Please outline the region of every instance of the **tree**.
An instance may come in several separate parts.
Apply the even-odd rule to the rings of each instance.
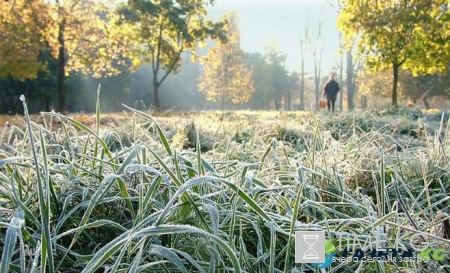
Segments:
[[[378,102],[378,97],[388,97],[390,93],[392,86],[392,79],[388,71],[381,71],[378,73],[372,73],[367,70],[362,70],[360,75],[357,79],[357,84],[359,88],[359,92],[362,96],[366,97],[366,96],[371,98],[373,107],[377,108],[379,103]]]
[[[65,78],[71,73],[85,73],[97,77],[117,74],[121,71],[112,64],[125,65],[125,60],[119,57],[125,46],[121,40],[115,38],[114,25],[112,24],[114,16],[111,9],[105,4],[91,0],[77,1],[79,0],[56,0],[51,7],[51,15],[52,21],[47,26],[45,30],[45,34],[48,38],[46,42],[52,50],[53,55],[57,62],[57,87],[59,106],[60,111],[67,111],[67,103],[65,85]]]
[[[338,66],[339,70],[339,82],[341,85],[341,89],[338,95],[339,95],[339,105],[341,112],[343,109],[343,99],[344,95],[343,80],[343,68],[344,70],[343,63],[343,61],[344,63],[342,51],[344,50],[342,33],[340,31],[339,36],[339,41],[340,57]],[[327,0],[327,1],[333,9],[334,8],[339,14],[341,8],[341,4],[339,0],[337,0],[337,4],[330,0]],[[349,110],[353,110],[353,102],[349,102],[348,105]],[[352,105],[351,109],[350,105]],[[349,96],[346,97],[349,98]]]
[[[274,102],[276,111],[281,109],[282,96],[289,88],[289,81],[287,72],[285,68],[286,54],[285,54],[278,50],[276,43],[270,43],[266,48],[266,53],[265,57],[267,62],[269,65],[269,74],[266,76],[270,78],[270,84],[273,94]]]
[[[450,43],[448,43],[450,36],[450,11],[448,7],[449,3],[448,0],[429,0],[424,4],[420,5],[415,9],[422,8],[419,25],[417,32],[417,40],[414,40],[413,51],[410,58],[407,59],[404,66],[412,72],[413,76],[422,75],[427,75],[448,74],[450,65]]]
[[[248,103],[248,106],[253,109],[269,109],[271,100],[273,99],[271,65],[269,65],[265,57],[259,52],[255,53],[244,53],[244,62],[252,69],[253,73],[252,79],[254,84],[254,94],[251,99]]]
[[[356,82],[358,75],[359,72],[362,66],[362,58],[357,59],[359,60],[354,60],[354,48],[353,43],[351,46],[347,47],[346,52],[346,62],[347,60],[346,69],[346,82],[347,98],[348,108],[350,111],[354,109],[354,98],[356,94],[357,86],[357,82]]]
[[[195,50],[206,38],[225,40],[225,33],[226,21],[215,22],[205,19],[207,13],[204,0],[151,0],[134,0],[120,6],[119,11],[122,19],[118,22],[122,27],[122,35],[129,48],[127,55],[132,61],[132,69],[137,69],[141,64],[151,63],[152,69],[153,105],[156,109],[160,109],[159,89],[161,85],[171,73],[176,73],[180,67],[182,62],[181,56],[183,52],[190,52],[195,58]],[[212,4],[213,0],[207,2]]]
[[[65,78],[71,73],[83,72],[96,76],[108,75],[120,72],[114,65],[122,62],[119,53],[124,47],[120,40],[114,40],[113,26],[109,24],[112,15],[111,7],[101,2],[90,0],[79,1],[79,0],[32,1],[16,0],[1,6],[2,11],[0,28],[1,35],[5,37],[0,44],[0,50],[7,61],[0,65],[13,76],[21,79],[28,78],[32,79],[37,77],[37,72],[49,70],[48,61],[37,57],[49,51],[57,62],[56,71],[49,71],[57,74],[57,91],[60,111],[65,111],[67,107],[66,93],[64,87]]]
[[[35,11],[46,9],[44,3],[39,1],[33,1],[18,0],[14,1],[2,1],[0,7],[0,77],[5,77],[10,76],[22,80],[29,78],[36,78],[38,71],[45,69],[45,63],[39,59],[39,54],[43,49],[40,40],[40,35],[36,35],[40,29],[37,22],[45,22],[45,12],[39,13]]]
[[[308,40],[308,30],[309,29],[305,28],[304,36],[300,38],[301,61],[301,72],[300,91],[300,107],[299,105],[300,110],[305,110],[305,103],[304,99],[305,87],[305,73],[304,62],[306,54],[306,44]]]
[[[289,76],[289,86],[286,90],[285,103],[285,110],[292,110],[292,103],[294,91],[296,91],[298,87],[298,83],[300,76],[297,72],[293,71],[292,71]]]
[[[346,88],[341,88],[340,97],[340,106],[342,111],[343,103],[344,90],[346,89],[347,93],[347,104],[350,111],[354,109],[354,98],[356,91],[356,80],[359,69],[361,68],[362,58],[360,58],[355,62],[354,58],[354,54],[355,42],[358,37],[348,38],[347,43],[344,43],[344,38],[341,30],[339,34],[340,44],[340,52],[341,50],[339,67],[340,73],[340,82],[343,87],[343,51],[347,52],[346,53]],[[346,1],[340,0],[327,0],[331,7],[335,9],[339,13],[341,12],[342,8],[346,3]]]
[[[392,68],[393,78],[392,93],[391,98],[393,107],[397,105],[399,70],[403,64],[419,73],[426,72],[435,69],[442,70],[449,60],[448,45],[445,41],[449,34],[449,18],[447,6],[447,0],[403,1],[380,0],[374,1],[341,0],[342,7],[339,19],[339,26],[347,39],[360,38],[359,47],[360,54],[366,55],[366,64],[373,70],[384,70],[388,68]]]
[[[228,31],[226,43],[219,41],[216,47],[210,49],[206,57],[202,57],[202,63],[204,67],[203,74],[199,79],[199,90],[207,95],[207,101],[219,101],[221,110],[224,111],[225,100],[231,100],[233,104],[248,102],[251,98],[254,92],[254,85],[252,79],[253,72],[243,63],[243,53],[240,47],[240,39],[237,24],[237,16],[233,13],[226,13],[225,18],[229,23],[230,27]]]
[[[321,62],[322,58],[323,46],[321,39],[322,39],[322,35],[321,31],[322,27],[322,23],[320,21],[318,24],[318,28],[317,35],[314,40],[309,37],[308,42],[310,47],[312,51],[313,64],[314,68],[314,73],[315,95],[315,102],[316,108],[318,108],[318,104],[320,91],[319,90],[320,86],[321,70]]]
[[[343,104],[344,90],[345,90],[343,87],[343,60],[342,51],[340,55],[339,66],[339,83],[341,87],[339,88],[341,89],[339,93],[339,105],[341,112],[343,109]],[[343,49],[342,38],[342,34],[340,33],[339,35],[340,51]],[[349,107],[348,107],[350,109],[354,109]]]

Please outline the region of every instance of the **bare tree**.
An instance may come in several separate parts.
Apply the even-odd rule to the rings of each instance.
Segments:
[[[343,99],[344,95],[343,74],[344,65],[343,67],[344,59],[343,53],[345,49],[343,42],[342,34],[340,31],[339,36],[339,38],[340,58],[338,66],[339,70],[339,83],[341,86],[341,90],[339,93],[339,101],[340,107],[339,105],[341,112],[343,109]],[[341,4],[340,0],[326,0],[331,7],[338,13],[339,13],[342,7]]]
[[[348,110],[350,111],[354,109],[354,98],[356,91],[356,80],[358,72],[362,65],[362,59],[358,59],[355,63],[353,52],[355,48],[356,41],[353,41],[350,46],[343,44],[342,34],[340,31],[339,35],[340,41],[340,50],[342,51],[339,68],[340,72],[340,79],[341,89],[343,89],[343,60],[344,56],[343,52],[345,49],[346,55],[346,84],[347,98]],[[342,4],[340,0],[326,0],[333,9],[339,14],[342,8]],[[340,108],[342,111],[343,103],[344,90],[341,90],[340,95]]]
[[[343,46],[342,39],[342,35],[343,34],[339,33],[340,51],[339,70],[339,83],[341,86],[341,90],[339,96],[339,101],[340,107],[339,105],[341,112],[343,109],[343,99],[344,95],[343,80],[343,56],[342,52]]]
[[[317,34],[314,40],[308,37],[308,42],[311,49],[313,61],[314,71],[315,96],[315,101],[316,109],[318,109],[318,104],[320,91],[319,90],[320,86],[321,72],[321,65],[323,49],[322,36],[322,22],[318,21],[318,27]]]
[[[300,38],[301,59],[301,70],[300,89],[300,107],[299,105],[300,110],[305,110],[304,92],[305,90],[305,73],[304,62],[306,54],[306,44],[308,40],[308,29],[306,26],[303,37]]]
[[[348,110],[350,111],[354,109],[354,97],[356,93],[357,89],[356,78],[357,80],[358,73],[362,67],[363,62],[363,58],[358,58],[355,62],[353,53],[355,46],[356,42],[354,40],[354,42],[351,46],[346,49],[347,64],[346,71],[346,86],[347,92]]]

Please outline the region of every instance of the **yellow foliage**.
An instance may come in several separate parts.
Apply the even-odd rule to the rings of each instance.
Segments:
[[[36,78],[36,72],[45,68],[45,64],[38,61],[38,55],[41,48],[40,37],[35,35],[39,28],[35,21],[45,22],[45,12],[36,14],[31,11],[36,11],[42,9],[42,3],[38,1],[27,2],[23,0],[18,0],[14,1],[3,1],[0,6],[0,76],[12,75],[19,79],[32,78]]]
[[[394,64],[400,64],[411,70],[416,74],[426,74],[445,71],[450,61],[450,46],[448,42],[450,38],[450,10],[445,8],[448,4],[448,0],[417,1],[402,1],[380,0],[374,1],[340,0],[341,9],[338,21],[338,26],[346,39],[348,47],[355,39],[359,40],[358,47],[359,53],[367,58],[366,64],[376,70],[389,68]]]
[[[206,94],[207,100],[212,101],[220,101],[222,108],[225,100],[229,100],[235,104],[248,102],[254,93],[253,72],[243,64],[243,54],[240,48],[239,32],[235,24],[237,19],[233,14],[227,14],[226,18],[231,24],[228,33],[228,43],[218,43],[216,47],[210,49],[207,56],[200,58],[204,68],[203,74],[198,80],[198,86],[200,91]]]
[[[38,1],[17,0],[9,2],[0,5],[0,32],[3,37],[0,41],[0,76],[9,73],[18,78],[35,78],[37,71],[46,69],[45,64],[38,61],[38,54],[49,48],[54,58],[58,59],[60,47],[64,47],[66,62],[66,74],[73,72],[84,72],[99,76],[118,72],[112,65],[113,61],[120,57],[123,45],[114,32],[116,27],[110,23],[115,15],[111,12],[113,7],[110,3],[103,3],[92,0]]]

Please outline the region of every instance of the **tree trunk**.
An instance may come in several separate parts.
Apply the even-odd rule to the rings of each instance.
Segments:
[[[315,104],[316,110],[319,110],[318,104],[319,98],[319,90],[320,76],[317,76],[316,74],[315,81]]]
[[[288,93],[288,109],[289,111],[292,110],[292,90],[289,90]]]
[[[155,110],[159,110],[161,109],[159,95],[159,89],[160,85],[158,82],[156,75],[154,75],[153,82],[153,107]]]
[[[321,69],[320,62],[321,58],[320,56],[317,62],[317,58],[315,62],[314,62],[315,80],[315,104],[316,110],[319,110],[318,102],[322,94],[320,91],[320,85]],[[315,56],[314,58],[316,58]]]
[[[220,111],[222,112],[222,116],[224,112],[225,100],[225,96],[222,96],[220,99]]]
[[[347,51],[347,77],[346,82],[347,92],[347,96],[348,110],[351,111],[354,109],[354,104],[353,99],[354,101],[355,83],[354,79],[353,62],[353,57],[351,51]]]
[[[64,38],[65,24],[65,18],[63,18],[59,25],[58,32],[58,41],[59,45],[58,58],[58,64],[57,87],[59,106],[59,111],[64,113],[67,109],[66,102],[66,97],[64,85],[65,77],[65,42]],[[61,15],[59,16],[63,16],[65,15]]]
[[[279,103],[278,100],[279,102],[279,97],[277,92],[279,91],[274,91],[276,92],[275,95],[275,110],[279,110]]]
[[[431,108],[429,103],[427,99],[424,99],[423,102],[424,105],[427,110],[429,110]]]
[[[302,51],[301,60],[301,75],[300,94],[300,105],[299,110],[305,110],[304,94],[305,82],[305,78],[304,59],[304,40],[301,40],[301,53]]]
[[[393,63],[393,81],[392,98],[392,106],[398,106],[397,97],[398,89],[398,85],[399,69],[400,65],[396,63]]]
[[[289,88],[287,89],[286,89],[285,106],[285,110],[290,111],[291,109],[291,99],[292,101],[291,94],[291,89]]]
[[[302,59],[302,73],[301,78],[300,95],[300,110],[305,110],[304,95],[304,88],[305,84],[304,73],[304,63]]]
[[[361,103],[360,101],[361,107],[362,109],[366,109],[367,107],[367,96],[363,95],[361,95]]]
[[[340,99],[339,97],[340,103],[340,109],[342,112],[343,108],[343,98],[344,94],[343,81],[343,57],[341,54],[340,59],[340,64],[339,71],[340,69],[339,76],[340,74],[339,78],[340,92]],[[342,43],[342,35],[340,32],[339,36],[340,42],[340,46],[341,50],[343,48]]]

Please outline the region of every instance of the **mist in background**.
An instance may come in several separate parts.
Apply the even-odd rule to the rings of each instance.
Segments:
[[[218,0],[216,4],[208,10],[211,18],[219,19],[222,14],[227,11],[235,11],[239,16],[239,22],[241,38],[241,48],[247,52],[264,52],[266,46],[272,42],[276,43],[281,51],[287,55],[286,64],[286,69],[299,71],[301,70],[300,61],[300,38],[303,37],[306,27],[311,37],[316,37],[318,30],[318,23],[322,22],[323,71],[328,74],[336,65],[339,58],[339,33],[337,25],[338,12],[325,0],[235,0]],[[310,56],[305,59],[305,70],[309,72],[313,72],[313,66],[312,59]]]

